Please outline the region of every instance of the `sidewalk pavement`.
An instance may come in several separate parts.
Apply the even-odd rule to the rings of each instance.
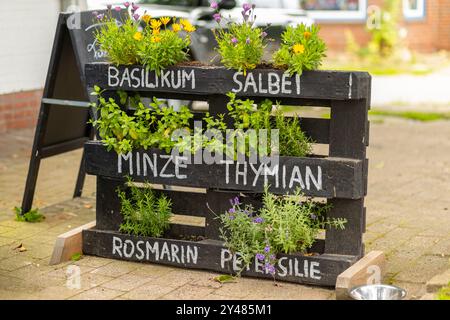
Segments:
[[[429,111],[450,112],[450,91],[449,87],[450,79],[450,67],[448,67],[427,75],[406,75],[384,76],[372,76],[372,104],[375,108],[380,107],[401,110],[403,106],[418,109],[419,106],[422,111]]]
[[[32,130],[22,130],[0,136],[0,299],[222,299],[334,299],[334,291],[329,289],[245,278],[239,279],[236,283],[220,284],[213,281],[214,273],[180,269],[169,267],[112,260],[87,256],[78,261],[52,266],[48,265],[56,235],[95,219],[95,201],[93,197],[95,178],[88,177],[83,199],[62,201],[71,197],[79,164],[80,150],[44,160],[42,164],[35,205],[41,207],[47,218],[44,222],[33,224],[16,222],[13,218],[12,207],[20,204],[29,158]],[[417,299],[426,293],[425,282],[449,268],[450,245],[450,122],[420,123],[396,119],[372,122],[369,156],[369,188],[366,200],[367,216],[366,251],[381,250],[386,253],[388,260],[388,274],[384,281],[407,289],[409,299]],[[78,290],[70,288],[71,283],[67,273],[73,271],[72,265],[80,266],[81,286]],[[21,243],[26,251],[17,248]]]

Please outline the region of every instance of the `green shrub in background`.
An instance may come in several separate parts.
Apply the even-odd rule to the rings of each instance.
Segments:
[[[326,55],[326,46],[324,42],[318,35],[319,27],[315,25],[309,26],[309,27],[303,24],[300,24],[295,27],[289,25],[281,37],[281,46],[279,50],[275,52],[273,57],[275,66],[287,69],[290,74],[298,73],[300,76],[304,70],[316,70],[321,64],[323,59]]]
[[[401,5],[400,0],[384,0],[382,10],[378,21],[374,21],[373,26],[368,30],[371,35],[371,39],[368,45],[368,49],[370,53],[377,55],[381,58],[393,55],[398,44],[398,28],[399,30],[398,22]]]

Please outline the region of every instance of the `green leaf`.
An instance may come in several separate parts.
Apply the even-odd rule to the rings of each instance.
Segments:
[[[76,253],[71,256],[71,261],[78,261],[82,258],[82,254],[80,253]]]
[[[236,281],[236,277],[229,275],[220,275],[215,277],[214,276],[213,280],[222,284],[225,283],[237,282]]]

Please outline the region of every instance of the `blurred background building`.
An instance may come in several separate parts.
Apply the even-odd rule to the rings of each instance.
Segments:
[[[329,48],[333,50],[343,50],[346,45],[345,31],[350,30],[359,44],[364,46],[369,40],[370,36],[367,32],[367,19],[369,14],[374,12],[375,16],[377,8],[381,8],[388,1],[382,0],[301,0],[303,7],[315,21],[321,25],[322,34]],[[450,0],[403,0],[398,2],[399,22],[406,42],[409,48],[421,52],[430,52],[438,50],[450,50]]]

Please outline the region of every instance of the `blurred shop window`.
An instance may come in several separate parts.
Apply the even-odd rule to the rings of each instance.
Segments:
[[[367,0],[300,0],[301,8],[308,11],[309,15],[314,19],[320,21],[327,21],[325,20],[337,21],[366,20]]]
[[[425,0],[403,0],[403,14],[406,20],[407,19],[421,19],[425,17]]]

